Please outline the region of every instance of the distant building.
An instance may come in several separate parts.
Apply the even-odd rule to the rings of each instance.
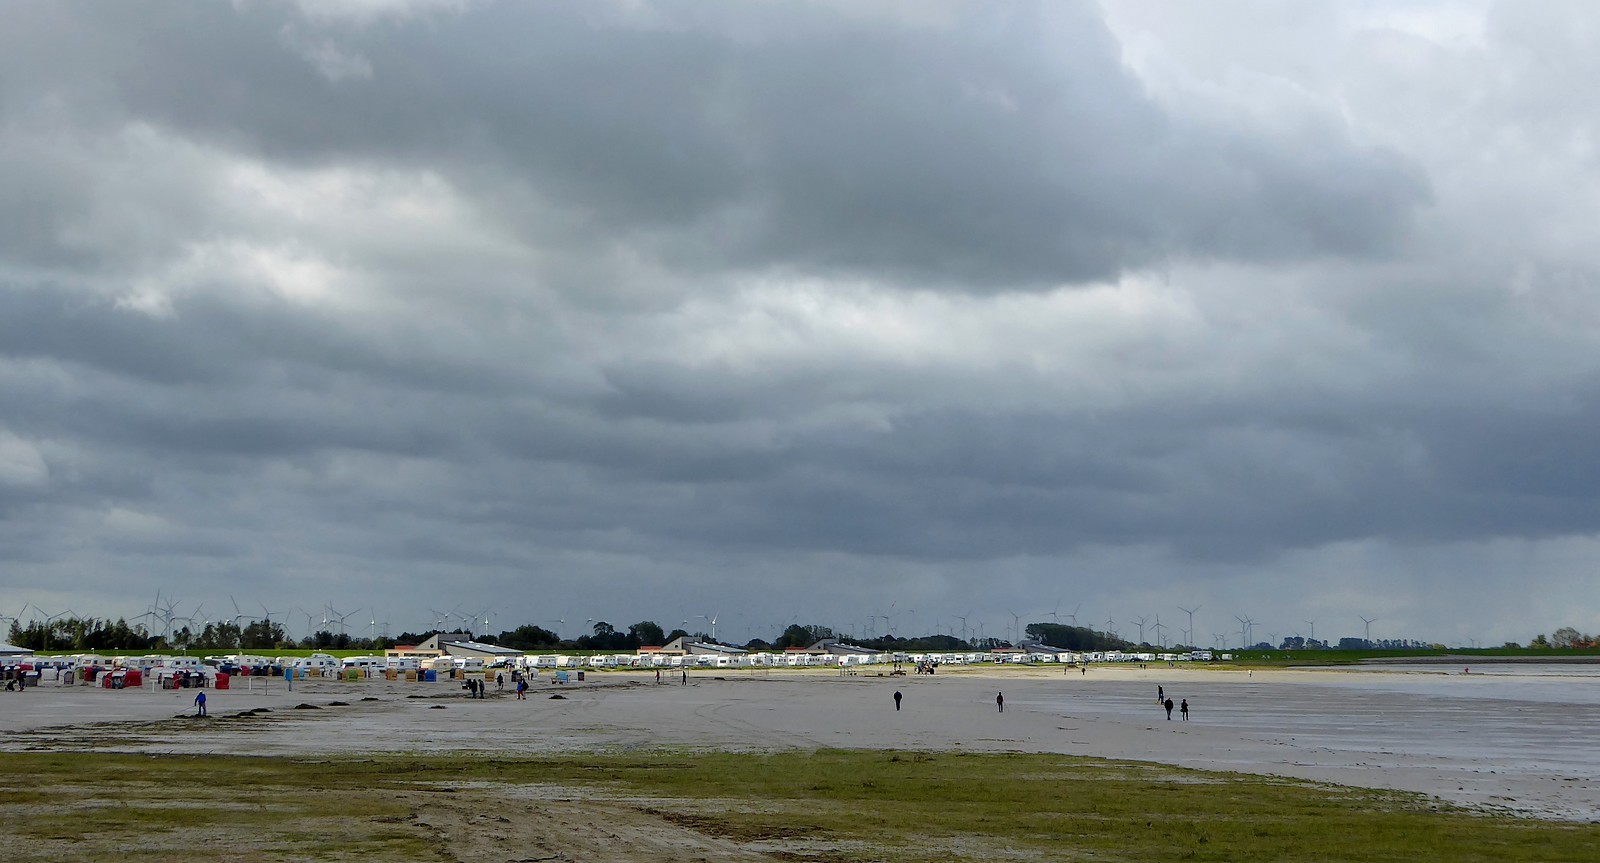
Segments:
[[[711,642],[701,642],[692,640],[690,636],[682,636],[672,641],[660,648],[659,652],[668,655],[702,655],[729,656],[744,655],[748,652],[740,648]]]
[[[437,655],[443,653],[443,644],[450,643],[473,642],[473,635],[468,632],[454,632],[452,633],[438,633],[425,640],[414,648],[419,652],[432,651]]]
[[[7,643],[0,642],[0,657],[13,658],[17,658],[30,657],[34,655],[34,650],[30,648],[21,647]]]
[[[876,656],[880,651],[870,648],[844,643],[835,638],[826,638],[818,641],[802,651],[808,654],[815,655],[850,656]]]
[[[1076,652],[1066,648],[1062,648],[1031,641],[1023,641],[1013,653],[1018,651],[1028,654],[1052,655],[1058,657],[1065,655],[1072,655]]]
[[[390,654],[421,657],[440,656],[455,656],[479,658],[490,661],[498,659],[512,659],[522,656],[525,651],[474,641],[471,633],[457,632],[436,634],[415,647],[408,650],[403,646],[397,646]]]

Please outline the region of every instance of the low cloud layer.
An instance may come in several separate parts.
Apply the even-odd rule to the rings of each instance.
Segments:
[[[295,5],[52,4],[17,11],[0,35],[0,534],[5,604],[98,614],[141,613],[158,589],[220,613],[234,600],[279,609],[361,606],[395,631],[432,625],[434,607],[496,606],[503,621],[689,620],[721,612],[742,639],[798,619],[862,631],[884,611],[902,634],[988,618],[989,628],[1075,609],[1101,625],[1203,604],[1194,640],[1209,644],[1246,613],[1280,634],[1360,635],[1359,616],[1382,618],[1382,637],[1524,640],[1561,624],[1600,628],[1580,580],[1600,522],[1595,207],[1597,105],[1571,83],[1592,78],[1596,16],[1586,4],[1348,4],[1311,10],[1238,2],[1201,16],[1179,3],[635,4],[364,3],[336,15]]]

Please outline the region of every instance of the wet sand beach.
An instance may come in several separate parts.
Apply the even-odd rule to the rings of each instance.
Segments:
[[[531,753],[700,747],[740,751],[805,748],[1064,753],[1309,779],[1348,785],[1422,792],[1456,803],[1561,819],[1600,821],[1600,758],[1586,742],[1600,682],[1591,677],[1552,681],[1573,691],[1572,699],[1553,698],[1530,680],[1433,672],[1094,667],[1086,675],[1057,669],[950,669],[933,676],[840,676],[836,671],[692,672],[685,686],[673,675],[657,686],[653,672],[590,674],[584,684],[555,685],[545,676],[522,702],[508,690],[471,701],[457,683],[309,680],[288,689],[280,679],[210,694],[210,720],[177,717],[192,712],[192,691],[125,691],[45,685],[24,694],[0,693],[0,731],[5,749],[112,749],[129,751],[285,755],[385,752]],[[1193,721],[1169,720],[1156,702],[1156,686],[1193,705]],[[996,693],[1004,691],[1007,711],[996,712]],[[903,710],[893,709],[896,690],[903,694]]]

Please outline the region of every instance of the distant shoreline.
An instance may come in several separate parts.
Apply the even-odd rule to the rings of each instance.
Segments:
[[[1556,655],[1552,656],[1449,654],[1411,657],[1400,656],[1367,658],[1359,661],[1357,665],[1424,664],[1456,665],[1487,664],[1600,664],[1600,655]]]

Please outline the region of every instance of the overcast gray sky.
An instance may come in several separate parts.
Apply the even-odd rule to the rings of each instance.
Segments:
[[[433,626],[431,609],[494,610],[492,629],[530,621],[577,636],[587,620],[687,622],[741,642],[796,621],[905,634],[983,623],[987,636],[1053,614],[1136,636],[1139,616],[1178,638],[1196,604],[1194,642],[1238,641],[1236,614],[1256,619],[1256,635],[1360,636],[1365,615],[1375,637],[1522,641],[1565,624],[1600,630],[1600,242],[1600,6],[1586,2],[1127,2],[505,3],[405,0],[299,3],[15,3],[0,39],[0,609],[140,614],[159,591],[208,616],[296,608],[294,634],[327,603],[398,631]]]

